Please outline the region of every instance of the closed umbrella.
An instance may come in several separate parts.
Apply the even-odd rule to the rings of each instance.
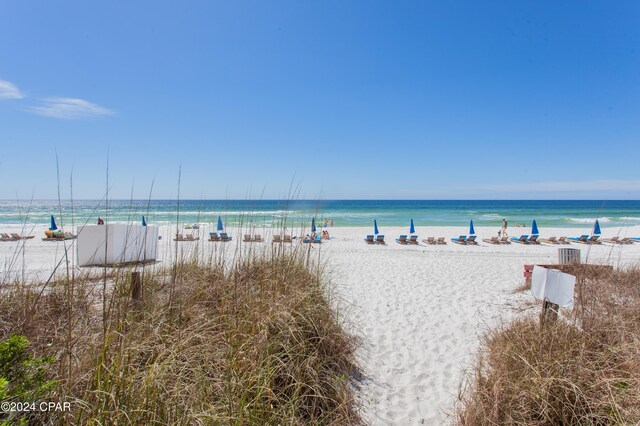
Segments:
[[[414,234],[415,233],[415,229],[413,219],[411,219],[410,226],[410,234]]]
[[[147,226],[147,223],[146,223],[144,215],[142,217],[142,226]]]
[[[224,228],[221,217],[219,214],[218,219],[217,226],[217,230],[220,231],[224,230]]]
[[[315,218],[312,218],[312,222],[311,229],[312,233],[315,233],[316,231]]]
[[[471,235],[475,235],[474,225],[473,224],[473,220],[471,220],[470,223],[469,234]]]
[[[377,235],[378,235],[379,232],[377,224],[377,222],[374,218],[374,234]]]
[[[49,230],[54,231],[58,229],[56,225],[55,220],[53,215],[51,215],[50,222],[50,226]]]
[[[593,233],[595,235],[600,235],[601,233],[600,225],[598,220],[596,219],[594,226]]]
[[[532,235],[539,235],[539,232],[537,224],[535,218],[532,223],[532,227],[531,232]]]

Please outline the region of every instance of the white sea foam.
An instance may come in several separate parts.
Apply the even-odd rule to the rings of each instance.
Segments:
[[[621,217],[617,219],[621,221],[637,222],[640,222],[640,217]]]
[[[596,219],[598,219],[600,223],[607,223],[611,222],[611,219],[607,217],[603,217],[601,218],[567,218],[567,220],[572,222],[579,223],[588,224],[592,224],[594,223]]]

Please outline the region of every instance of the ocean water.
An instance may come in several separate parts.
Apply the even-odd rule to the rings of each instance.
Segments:
[[[139,222],[143,213],[149,224],[162,224],[215,223],[219,214],[226,225],[245,225],[268,227],[285,225],[289,227],[304,226],[315,216],[318,225],[322,224],[324,218],[334,221],[334,226],[371,226],[375,218],[380,226],[408,226],[410,218],[414,220],[416,226],[464,226],[473,218],[475,226],[500,226],[502,218],[507,218],[510,227],[519,224],[529,225],[534,218],[540,227],[564,227],[589,228],[597,217],[603,227],[614,227],[640,225],[640,200],[620,201],[589,201],[569,200],[565,201],[517,200],[500,201],[488,200],[292,200],[182,200],[178,203],[174,200],[110,200],[107,207],[106,202],[97,200],[65,201],[38,200],[34,201],[0,201],[0,225],[19,225],[48,224],[50,215],[54,214],[59,226],[79,225],[96,222],[99,216],[105,218],[110,222]]]

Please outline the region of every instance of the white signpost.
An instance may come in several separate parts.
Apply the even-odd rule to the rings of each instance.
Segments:
[[[108,225],[87,225],[81,228],[77,237],[77,258],[79,266],[100,266],[134,262],[155,261],[158,236],[158,227],[127,224],[110,224]]]
[[[556,270],[544,268],[536,265],[533,269],[531,280],[531,292],[534,297],[543,300],[543,309],[541,319],[542,326],[548,310],[551,309],[552,313],[552,319],[556,319],[559,306],[565,307],[569,307],[573,306],[576,277]]]

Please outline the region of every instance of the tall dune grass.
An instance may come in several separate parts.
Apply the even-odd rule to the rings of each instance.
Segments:
[[[464,425],[524,424],[531,425],[587,425],[640,424],[640,269],[605,273],[595,271],[579,278],[576,289],[576,304],[573,309],[554,323],[547,322],[542,330],[537,317],[521,318],[489,333],[484,340],[474,369],[468,373],[466,388],[461,391],[457,412],[457,423]]]
[[[48,370],[49,377],[60,384],[49,399],[71,402],[71,413],[33,413],[27,419],[35,423],[48,422],[56,424],[143,424],[147,425],[204,424],[361,424],[350,378],[354,369],[356,340],[344,331],[328,299],[326,284],[316,268],[308,266],[302,250],[240,257],[230,266],[221,261],[202,263],[195,256],[166,269],[156,268],[144,274],[144,301],[137,303],[130,300],[129,268],[110,271],[106,302],[102,300],[103,278],[95,275],[75,276],[74,291],[68,292],[69,281],[65,278],[49,283],[49,290],[40,296],[36,286],[22,286],[20,291],[5,288],[0,301],[0,340],[14,333],[27,336],[37,356],[54,356],[56,361]],[[103,305],[108,323],[103,328]]]

